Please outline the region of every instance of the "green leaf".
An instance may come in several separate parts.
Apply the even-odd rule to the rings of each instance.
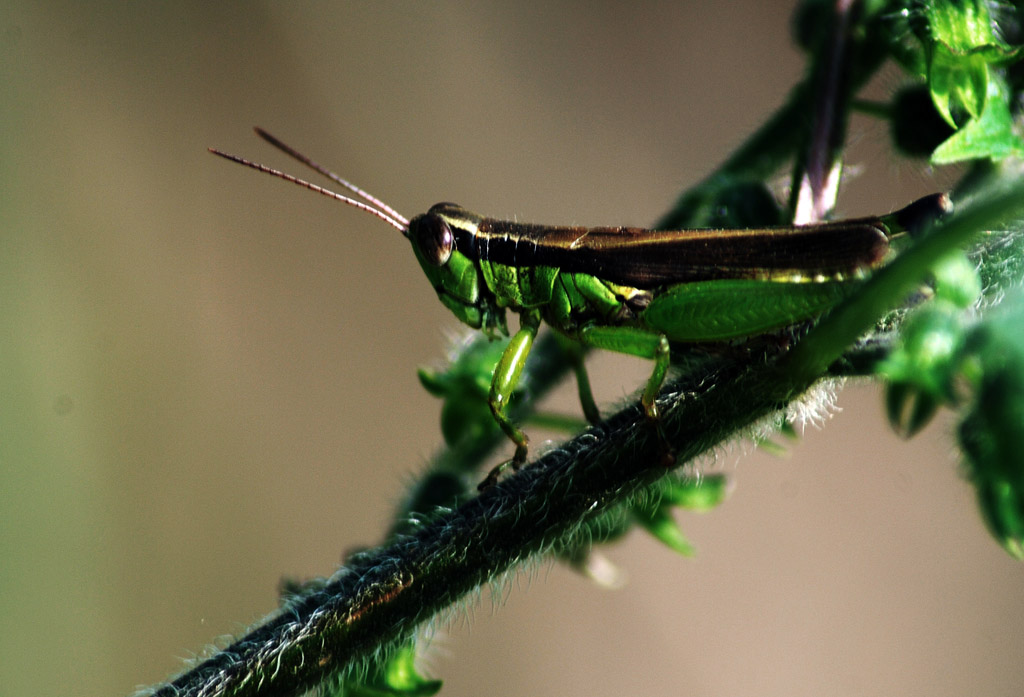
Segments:
[[[703,512],[715,507],[725,499],[729,490],[728,478],[720,474],[715,474],[697,477],[684,477],[672,478],[655,486],[656,490],[651,492],[651,497],[636,503],[630,509],[631,517],[658,540],[670,548],[684,556],[692,556],[694,549],[671,514],[674,507],[694,511]]]
[[[444,369],[420,368],[417,373],[421,384],[431,395],[444,399],[441,415],[441,428],[446,443],[451,446],[479,439],[489,432],[496,431],[497,427],[488,405],[488,395],[492,373],[509,340],[505,339],[491,341],[478,333],[463,344]]]
[[[983,53],[992,62],[1013,58],[1019,54],[1020,47],[1012,47],[997,34],[987,0],[945,0],[941,2],[931,2],[923,3],[923,9],[926,21],[933,40],[944,45],[953,53],[962,55],[974,52]]]
[[[886,376],[891,382],[907,384],[944,402],[951,398],[952,380],[963,341],[964,332],[959,309],[949,303],[936,302],[920,309],[907,321],[902,333],[900,345],[878,368],[879,374]]]
[[[939,165],[984,158],[999,160],[1012,155],[1024,155],[1024,144],[1014,130],[1012,117],[1008,102],[1007,92],[999,79],[991,79],[988,83],[988,96],[983,112],[977,117],[971,119],[952,136],[936,149],[931,158],[932,164]]]
[[[662,490],[662,498],[673,505],[687,510],[703,512],[712,509],[724,501],[729,491],[729,479],[723,474],[711,474],[697,477],[680,478],[669,481]]]
[[[969,479],[975,485],[983,518],[992,534],[1013,557],[1024,560],[1024,450],[1019,446],[1024,439],[1024,303],[1019,294],[1008,303],[1011,307],[988,318],[974,330],[968,340],[967,350],[972,354],[971,373],[974,386],[974,400],[960,425],[958,433]]]
[[[990,66],[1016,59],[1020,55],[1021,47],[1010,46],[997,35],[987,4],[982,0],[952,0],[944,2],[924,3],[923,12],[927,28],[926,48],[928,52],[928,79],[932,97],[938,111],[950,125],[955,127],[964,120],[963,115],[971,119],[979,119],[992,93],[990,87],[991,74]]]
[[[329,697],[431,697],[439,692],[443,681],[427,679],[421,676],[415,668],[415,645],[409,644],[395,651],[384,664],[375,666],[364,681],[345,681],[335,689],[328,692]]]
[[[933,51],[929,65],[928,79],[933,101],[939,113],[950,126],[957,127],[957,121],[953,114],[959,110],[965,111],[972,117],[980,116],[985,106],[989,76],[987,62],[980,56],[975,55],[963,56],[956,56],[940,43]]]
[[[898,434],[905,438],[910,438],[927,425],[937,411],[941,403],[931,395],[906,382],[891,383],[886,390],[886,406],[887,416],[891,426]]]
[[[681,529],[671,514],[671,507],[667,505],[658,505],[649,507],[638,507],[634,509],[633,514],[638,523],[658,540],[670,548],[683,556],[692,556],[695,550],[683,534]]]

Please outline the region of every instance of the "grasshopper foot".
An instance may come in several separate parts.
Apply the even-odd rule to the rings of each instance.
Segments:
[[[678,454],[674,448],[668,443],[659,426],[658,431],[660,443],[661,441],[660,460],[660,464],[665,470],[673,469],[677,463]]]
[[[515,471],[518,471],[526,461],[528,454],[528,448],[526,444],[517,445],[515,454],[512,459],[504,461],[490,470],[484,479],[478,484],[477,489],[480,493],[495,485],[503,472],[510,467]]]
[[[477,487],[478,492],[482,492],[493,487],[496,483],[501,474],[508,466],[512,465],[513,461],[509,460],[499,464],[491,469],[486,476],[483,481],[480,482]]]
[[[656,405],[652,403],[649,407],[645,407],[645,411],[648,423],[654,430],[660,445],[660,451],[659,458],[661,466],[666,469],[670,469],[674,468],[677,458],[677,453],[674,447],[670,444],[663,431],[661,424],[660,413]]]

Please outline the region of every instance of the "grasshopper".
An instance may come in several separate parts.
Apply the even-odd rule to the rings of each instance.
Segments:
[[[653,360],[654,367],[640,397],[641,408],[652,423],[659,421],[656,399],[669,371],[671,344],[719,342],[759,336],[815,318],[833,307],[891,255],[890,242],[946,211],[950,204],[946,194],[933,194],[891,214],[815,224],[746,229],[690,229],[666,231],[627,227],[580,227],[525,224],[484,217],[452,203],[438,203],[411,219],[257,127],[257,134],[277,148],[352,192],[357,198],[342,195],[286,173],[213,148],[214,154],[297,184],[375,215],[400,231],[410,241],[417,260],[440,300],[460,321],[494,339],[508,335],[507,312],[519,314],[520,326],[498,361],[491,378],[488,403],[494,419],[515,447],[514,457],[492,469],[479,488],[491,486],[506,467],[520,468],[528,459],[529,438],[507,415],[508,405],[542,322],[579,344]],[[580,392],[586,418],[595,422],[599,417],[588,386],[580,384]]]

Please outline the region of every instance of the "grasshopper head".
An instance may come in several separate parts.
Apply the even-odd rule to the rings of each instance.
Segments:
[[[505,311],[496,304],[493,294],[488,289],[474,260],[473,251],[475,236],[481,217],[451,203],[438,203],[426,213],[415,217],[409,222],[408,233],[416,257],[443,304],[451,310],[460,321],[475,329],[481,329],[490,336],[507,335]]]

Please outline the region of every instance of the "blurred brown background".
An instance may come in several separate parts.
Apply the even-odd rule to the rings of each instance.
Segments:
[[[0,5],[0,85],[4,113],[0,158],[0,695],[121,695],[180,670],[182,658],[274,609],[279,578],[330,574],[346,549],[377,542],[406,484],[439,444],[438,405],[419,388],[414,368],[439,360],[455,323],[426,286],[404,240],[377,220],[209,156],[209,144],[305,173],[250,134],[258,123],[411,214],[448,199],[486,214],[549,223],[646,225],[725,156],[783,100],[804,69],[789,39],[790,2],[649,3],[627,9],[612,3],[32,3]],[[681,560],[640,534],[607,551],[631,578],[621,591],[603,591],[560,566],[540,565],[511,584],[498,612],[487,597],[472,600],[430,645],[430,673],[446,680],[445,695],[1019,695],[1024,573],[985,533],[952,454],[950,423],[937,423],[909,444],[887,431],[875,388],[848,388],[825,429],[810,428],[785,460],[731,449],[718,462],[735,477],[736,492],[718,511],[682,520],[700,554]],[[858,119],[842,214],[883,212],[945,184],[887,156],[884,127]],[[649,369],[643,362],[599,355],[595,388],[606,405],[631,393]],[[554,408],[576,410],[571,388],[555,399]],[[898,84],[882,78],[874,88],[883,97]]]

